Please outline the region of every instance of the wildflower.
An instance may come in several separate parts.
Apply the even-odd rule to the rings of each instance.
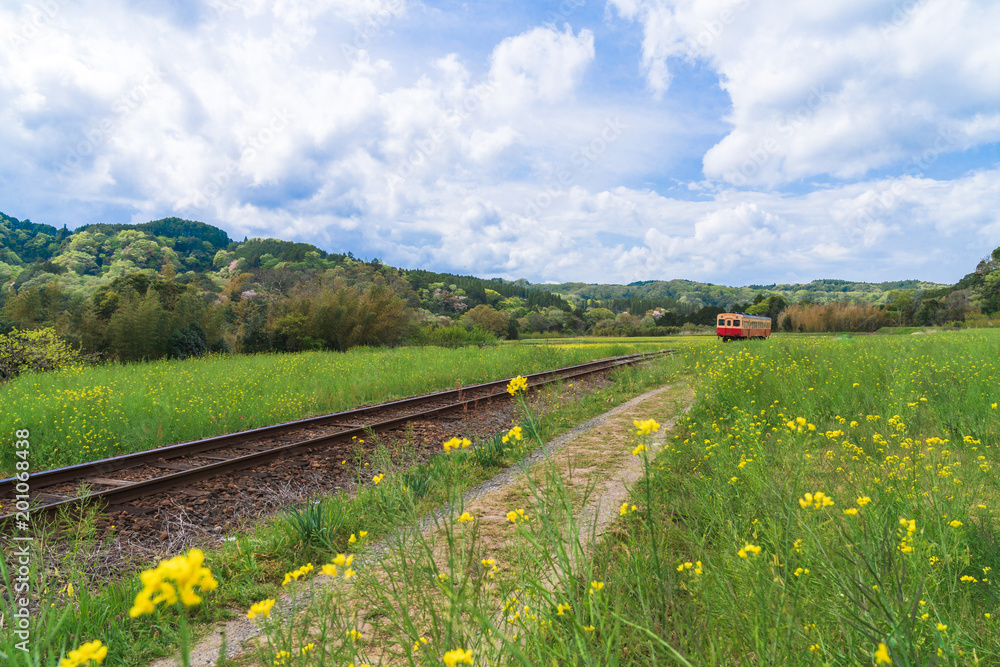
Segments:
[[[196,585],[203,592],[214,590],[219,583],[213,578],[210,570],[202,565],[204,558],[203,552],[197,549],[191,549],[187,554],[161,561],[155,569],[144,571],[139,575],[144,589],[136,596],[133,607],[129,610],[129,616],[133,618],[153,612],[156,606],[162,602],[169,605],[175,604],[179,599],[186,606],[198,605],[201,601],[201,597],[193,591]]]
[[[461,449],[461,441],[458,437],[453,437],[443,443],[443,448],[446,453],[450,452],[452,448],[453,449]]]
[[[379,474],[373,477],[372,480],[376,485],[380,483],[384,477],[384,472],[383,474]]]
[[[290,652],[282,650],[277,653],[274,660],[272,664],[276,666],[281,666],[286,664],[286,659],[292,656],[291,655]]]
[[[454,667],[456,664],[463,663],[471,665],[473,663],[472,650],[455,649],[445,653],[442,659],[447,667]]]
[[[853,516],[857,515],[859,509],[855,508],[849,508],[844,510],[845,515]]]
[[[637,435],[648,435],[659,430],[660,424],[653,419],[647,419],[645,420],[634,420],[633,423],[637,430]]]
[[[762,547],[746,543],[744,547],[739,550],[738,553],[739,557],[746,559],[748,556],[747,552],[751,552],[755,555],[759,555]]]
[[[625,515],[627,514],[628,508],[628,503],[626,502],[621,505],[620,510],[620,515],[624,516]]]
[[[301,577],[310,572],[314,569],[312,563],[307,563],[307,564],[293,571],[286,573],[282,585],[282,587],[293,581],[297,581]]]
[[[265,599],[252,605],[247,614],[247,618],[251,620],[258,616],[262,616],[266,618],[270,617],[271,609],[276,601],[273,599]]]
[[[303,646],[300,650],[300,655],[306,655],[315,649],[315,644],[311,642]]]
[[[967,575],[960,577],[961,582],[967,582],[977,583],[978,581],[977,579],[971,576]]]
[[[332,563],[338,566],[343,567],[348,567],[352,564],[354,556],[340,553],[332,561]]]
[[[810,570],[806,568],[800,568],[802,567],[798,568],[794,571],[794,576],[798,577],[804,574],[808,575],[810,572]]]
[[[481,565],[485,567],[490,567],[495,565],[495,560],[493,559],[482,559],[481,561]]]
[[[690,569],[693,567],[693,563],[689,562],[684,562],[677,566],[677,570],[678,572],[682,572],[686,569]]]
[[[880,643],[875,653],[876,664],[887,664],[891,665],[892,661],[889,656],[887,647],[884,643]]]
[[[516,509],[518,510],[513,510],[507,513],[506,517],[508,521],[514,524],[528,520],[528,517],[525,513],[523,509]]]
[[[571,605],[559,603],[557,606],[557,616],[564,616],[566,611],[570,611],[572,609]]]
[[[362,636],[360,632],[354,629],[352,629],[345,632],[345,636],[352,641],[358,641]]]
[[[590,585],[590,593],[592,594],[596,592],[601,591],[605,586],[604,582],[592,581]]]
[[[332,563],[321,566],[321,574],[328,576],[334,577],[338,577],[338,570],[336,565]]]
[[[422,645],[428,645],[428,640],[424,637],[420,637],[419,639],[415,640],[412,649],[413,653],[414,652],[418,651]]]
[[[822,491],[818,491],[814,494],[806,492],[803,497],[798,500],[801,508],[805,509],[811,506],[817,509],[834,505],[834,501],[823,492]]]
[[[514,439],[518,441],[522,441],[522,428],[519,426],[515,426],[509,430],[506,436],[509,439]]]
[[[446,573],[441,572],[437,576],[438,580],[443,583],[447,581],[449,577],[450,576]]]
[[[647,447],[643,444],[638,444],[632,451],[632,455],[636,456],[643,452],[647,450]]]
[[[461,514],[458,518],[458,522],[470,522],[475,520],[472,514],[466,511]]]
[[[527,391],[527,379],[519,375],[510,381],[507,387],[508,393],[514,396],[520,391]]]
[[[108,652],[107,646],[104,646],[100,640],[93,640],[93,641],[85,643],[76,649],[70,651],[68,655],[59,663],[59,667],[78,667],[92,661],[98,664],[102,663]]]
[[[862,507],[866,505],[871,502],[871,498],[867,496],[862,496],[857,499],[857,504]]]
[[[363,539],[367,536],[368,532],[366,531],[360,531],[356,536],[353,532],[348,541],[348,542],[352,544],[356,543],[359,539]]]
[[[584,630],[589,632],[593,632],[595,629],[596,628],[592,625],[587,625],[589,626],[584,626]]]
[[[952,527],[960,527],[965,524],[960,521],[956,519],[957,520],[952,520],[948,525]]]
[[[817,644],[811,644],[809,648],[810,652],[817,652],[820,650],[820,646]]]
[[[346,568],[344,574],[344,580],[348,580],[353,577],[356,576],[356,572],[354,569],[350,568]]]

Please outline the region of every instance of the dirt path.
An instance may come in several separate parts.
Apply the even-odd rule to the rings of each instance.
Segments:
[[[654,418],[662,425],[653,442],[650,455],[655,455],[676,418],[688,410],[692,401],[692,393],[687,384],[677,383],[647,392],[566,432],[532,454],[520,465],[512,467],[467,492],[464,497],[464,509],[476,516],[479,526],[478,545],[485,550],[501,551],[509,540],[506,515],[512,508],[530,505],[530,485],[525,472],[537,481],[549,471],[557,470],[565,488],[581,500],[576,514],[587,527],[586,535],[598,539],[619,516],[619,506],[629,498],[631,485],[642,476],[642,458],[631,455],[634,442],[632,420]],[[224,632],[230,658],[238,658],[241,663],[248,657],[243,655],[259,634],[258,626],[243,617],[224,623],[200,642],[192,652],[191,667],[208,667],[217,661]],[[152,663],[150,667],[173,667],[181,663],[178,658],[165,658]],[[429,517],[418,527],[427,534],[435,532],[434,521]],[[374,544],[372,549],[376,554],[383,550]],[[450,508],[443,508],[441,513],[451,513]],[[285,601],[279,598],[275,610]]]

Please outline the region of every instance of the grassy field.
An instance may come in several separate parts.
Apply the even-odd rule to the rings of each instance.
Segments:
[[[609,356],[659,349],[663,345],[605,341],[596,346],[521,346],[451,349],[431,347],[384,349],[359,348],[346,353],[320,352],[278,355],[218,356],[191,360],[103,366],[24,376],[0,386],[0,432],[3,444],[0,460],[0,476],[10,476],[14,470],[14,430],[31,430],[31,469],[41,470],[223,433],[233,432],[433,391],[551,369]]]
[[[78,516],[68,516],[50,525],[34,524],[31,561],[45,566],[32,568],[30,579],[32,652],[26,655],[14,648],[15,638],[8,627],[0,631],[0,660],[15,667],[55,667],[67,652],[84,642],[99,638],[110,649],[105,665],[137,667],[174,650],[181,639],[181,618],[203,630],[218,620],[233,618],[233,609],[244,610],[261,598],[276,597],[285,590],[281,585],[283,575],[307,562],[324,562],[334,553],[357,549],[351,538],[365,530],[367,543],[428,514],[478,482],[491,478],[537,445],[528,438],[487,446],[477,454],[466,451],[437,457],[420,466],[404,468],[392,461],[376,435],[370,460],[358,469],[358,493],[351,495],[344,493],[291,510],[306,521],[297,525],[279,515],[248,534],[234,535],[207,553],[207,562],[219,583],[218,589],[205,597],[203,603],[182,616],[168,609],[157,613],[152,622],[129,619],[127,612],[141,587],[133,571],[110,579],[94,574],[89,555],[106,550],[116,534],[94,530],[92,510]],[[543,391],[540,400],[549,407],[534,423],[538,433],[545,440],[652,387],[668,382],[683,365],[681,359],[661,358],[647,365],[617,369],[612,373],[613,383],[597,391],[576,393],[571,401],[562,396],[566,389],[555,385]],[[12,590],[14,571],[0,558],[0,614],[12,619],[13,611],[6,592]],[[377,485],[370,478],[376,473],[384,476]],[[310,533],[308,525],[321,529]],[[273,667],[273,655],[266,667]]]
[[[413,532],[358,570],[358,585],[311,591],[320,567],[288,586],[293,599],[277,603],[282,613],[260,619],[268,641],[246,664],[273,665],[407,664],[754,665],[1000,665],[1000,593],[994,580],[1000,568],[1000,390],[1000,331],[942,332],[932,336],[776,337],[764,342],[723,344],[706,337],[685,347],[680,359],[663,360],[652,369],[623,371],[623,387],[579,404],[558,406],[537,429],[542,439],[680,372],[696,385],[696,403],[652,458],[650,436],[632,433],[626,445],[645,461],[643,475],[614,527],[594,549],[583,549],[575,537],[587,531],[572,509],[580,504],[560,483],[560,470],[533,487],[533,501],[522,506],[528,521],[514,517],[499,570],[477,546],[475,524],[462,524],[460,505],[454,505],[442,522],[443,541],[434,546]],[[357,495],[334,543],[320,546],[275,525],[208,556],[221,587],[192,612],[206,620],[219,617],[221,604],[243,606],[273,595],[281,571],[355,548],[344,536],[369,527],[378,535],[418,516],[531,449],[525,444],[494,457],[459,452],[415,470],[393,470]],[[164,608],[136,631],[122,617],[138,587],[128,581],[83,612],[83,602],[55,595],[62,581],[51,580],[56,609],[78,622],[75,641],[105,636],[129,658],[109,664],[137,664],[142,651],[179,638],[178,611]],[[426,478],[434,491],[416,501]],[[522,412],[526,434],[532,418]],[[360,614],[358,596],[368,596]],[[104,636],[100,618],[110,619]]]

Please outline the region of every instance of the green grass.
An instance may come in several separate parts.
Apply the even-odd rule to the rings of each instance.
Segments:
[[[387,448],[374,436],[375,451],[364,461],[356,461],[358,489],[355,495],[341,494],[305,504],[265,522],[251,533],[232,536],[207,554],[207,562],[220,584],[198,607],[189,609],[189,620],[203,632],[215,622],[241,614],[254,602],[280,593],[283,574],[305,563],[326,563],[334,553],[357,549],[361,544],[348,541],[365,530],[367,543],[424,516],[517,461],[538,444],[527,441],[507,444],[497,456],[488,457],[468,451],[436,456],[424,464],[407,466],[391,459]],[[92,576],[86,559],[112,536],[97,534],[93,527],[93,509],[81,516],[65,516],[55,524],[36,525],[31,561],[45,565],[34,569],[31,576],[32,601],[41,612],[32,618],[34,652],[25,656],[11,647],[15,639],[5,630],[0,635],[0,652],[8,653],[12,667],[53,667],[67,651],[97,637],[110,647],[107,665],[139,666],[174,650],[180,640],[180,617],[175,609],[159,611],[150,619],[130,620],[126,614],[140,588],[137,576],[131,573],[108,580]],[[674,377],[682,362],[676,358],[663,358],[642,366],[617,369],[611,375],[613,383],[599,390],[559,399],[572,388],[555,385],[545,390],[540,399],[550,410],[538,419],[538,429],[547,439],[586,419]],[[414,480],[429,480],[428,488],[419,494],[413,491]],[[0,611],[9,615],[4,595],[0,593]],[[371,478],[383,472],[386,476],[376,485]],[[75,590],[71,597],[66,587],[71,582]],[[329,620],[331,613],[328,609],[322,617]],[[10,579],[3,588],[11,591]]]
[[[614,614],[643,626],[625,629],[613,650],[621,657],[632,642],[646,661],[675,661],[669,650],[648,638],[647,629],[696,664],[730,664],[749,657],[751,664],[872,664],[880,643],[896,665],[1000,664],[1000,589],[994,579],[1000,567],[1000,478],[998,390],[1000,335],[964,332],[915,337],[773,340],[764,345],[705,348],[689,356],[702,381],[699,403],[651,470],[652,504],[647,519],[630,518],[618,538],[607,545],[594,568],[615,592]],[[821,491],[835,501],[832,506],[803,508],[806,494]],[[653,548],[668,561],[655,570],[647,555]]]
[[[451,349],[434,348],[356,349],[346,353],[321,352],[275,355],[230,356],[69,369],[61,372],[26,375],[0,386],[0,443],[0,477],[14,473],[14,431],[27,428],[31,434],[31,470],[42,470],[188,440],[233,432],[433,391],[576,364],[603,357],[656,349],[656,346],[610,343],[585,347],[521,346]]]

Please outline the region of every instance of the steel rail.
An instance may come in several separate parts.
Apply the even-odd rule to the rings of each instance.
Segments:
[[[73,481],[100,473],[105,474],[152,462],[192,455],[289,431],[401,407],[411,406],[475,390],[506,387],[509,379],[464,387],[321,416],[128,454],[103,460],[39,472],[29,476],[28,483],[32,491],[68,481]],[[296,442],[284,444],[215,463],[135,482],[122,486],[35,507],[31,511],[51,510],[85,501],[102,499],[111,502],[125,502],[173,488],[183,483],[193,483],[226,473],[254,467],[262,463],[289,455],[300,449],[320,446],[366,433],[367,429],[378,431],[397,427],[415,419],[427,418],[508,396],[506,390],[454,402],[441,406]],[[661,351],[620,356],[529,375],[529,388],[534,389],[559,380],[569,379],[640,362],[673,351]],[[17,478],[0,479],[0,490],[13,491]],[[8,519],[15,515],[3,515],[0,520]]]

